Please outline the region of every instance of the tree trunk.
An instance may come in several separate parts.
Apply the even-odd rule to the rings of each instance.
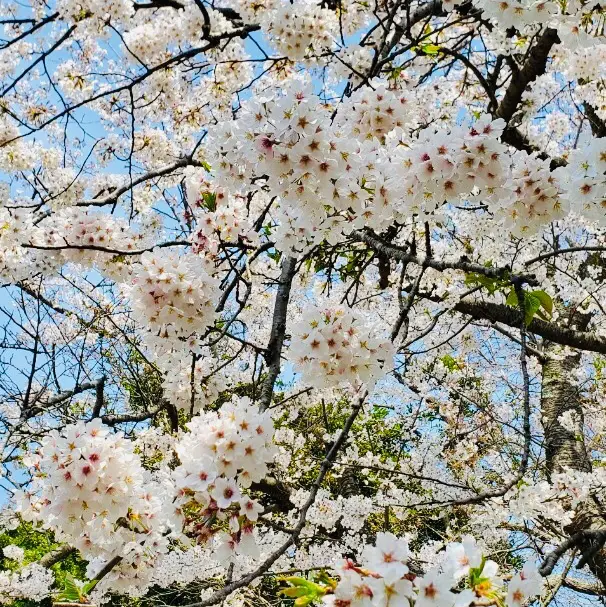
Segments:
[[[547,472],[549,476],[568,469],[583,472],[591,472],[591,461],[585,446],[583,428],[583,412],[582,397],[575,384],[574,375],[579,366],[581,358],[580,354],[565,354],[561,346],[551,343],[546,343],[544,349],[548,357],[542,368],[541,417],[545,438]],[[571,535],[583,530],[596,530],[606,528],[606,516],[597,498],[578,506],[576,518],[565,530]],[[592,555],[591,546],[581,547],[585,561],[606,590],[606,550],[602,549]],[[560,418],[566,411],[572,411],[576,422],[572,431],[565,428],[560,422]]]
[[[564,349],[556,344],[548,343],[544,348],[548,357],[542,368],[541,411],[542,423],[544,430],[547,466],[548,474],[559,473],[568,468],[587,472],[591,472],[591,464],[586,452],[583,436],[583,412],[580,395],[575,383],[573,376],[580,363],[580,354],[564,354]],[[576,423],[573,431],[564,427],[559,418],[568,411],[572,412]]]

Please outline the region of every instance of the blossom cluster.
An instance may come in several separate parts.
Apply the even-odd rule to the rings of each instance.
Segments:
[[[344,102],[344,106],[337,116],[336,123],[338,130],[343,130],[343,136],[364,139],[376,138],[380,140],[387,134],[397,128],[401,128],[414,123],[416,114],[414,101],[411,94],[407,90],[395,91],[388,88],[383,84],[379,84],[374,88],[361,88],[354,92],[348,100]]]
[[[98,266],[101,270],[112,274],[115,280],[121,278],[122,274],[114,272],[122,265],[113,261],[121,252],[134,251],[143,246],[146,239],[141,233],[135,232],[125,219],[89,210],[84,207],[67,207],[55,212],[43,225],[32,230],[30,242],[47,250],[48,255],[56,258],[58,266],[68,261],[88,267]]]
[[[0,207],[0,276],[9,281],[18,281],[29,275],[31,271],[26,260],[26,251],[22,247],[32,230],[32,217],[28,214],[16,209],[9,210]]]
[[[273,422],[268,412],[260,412],[247,397],[234,398],[231,402],[224,404],[218,412],[206,411],[195,417],[187,424],[188,432],[182,436],[175,446],[180,462],[174,473],[177,492],[175,505],[183,517],[185,529],[193,534],[199,543],[205,543],[214,538],[215,545],[214,554],[221,561],[229,560],[237,554],[253,556],[259,555],[254,536],[254,526],[263,507],[243,491],[266,476],[268,468],[274,457],[273,436]]]
[[[13,544],[11,544],[6,546],[1,550],[5,558],[17,561],[18,562],[22,562],[25,556],[23,548]]]
[[[539,23],[558,9],[556,2],[541,0],[510,0],[495,2],[488,0],[475,0],[474,4],[483,11],[486,17],[499,24],[499,27],[506,29],[510,27],[515,27],[520,28],[526,25]]]
[[[518,152],[513,155],[513,166],[509,183],[512,195],[509,201],[504,201],[504,211],[506,218],[506,224],[512,233],[519,236],[529,233],[535,233],[540,227],[563,217],[568,206],[562,197],[559,183],[556,177],[550,170],[549,161],[541,160],[534,155],[529,155],[523,152]]]
[[[341,234],[366,225],[378,227],[386,221],[386,212],[375,211],[372,191],[373,183],[380,190],[382,183],[377,164],[381,138],[390,130],[415,121],[407,94],[378,86],[376,91],[360,93],[347,103],[341,115],[346,117],[331,123],[330,108],[317,105],[319,101],[307,83],[294,81],[285,94],[263,102],[254,101],[246,104],[236,126],[232,121],[219,124],[208,147],[209,159],[219,186],[244,193],[250,191],[253,178],[267,179],[270,193],[277,198],[275,242],[280,250],[299,250],[325,239],[333,243]]]
[[[33,491],[21,495],[20,511],[24,519],[41,522],[44,527],[53,531],[57,539],[74,545],[86,559],[92,562],[92,568],[99,567],[116,556],[122,557],[121,565],[112,571],[111,578],[116,587],[125,586],[147,579],[159,555],[165,551],[168,543],[162,534],[165,529],[161,497],[156,495],[131,442],[120,433],[113,433],[98,418],[90,422],[80,422],[66,427],[61,433],[54,430],[43,438],[39,452],[28,457],[28,463],[36,472],[36,484]]]
[[[180,255],[174,250],[158,249],[142,254],[139,262],[133,267],[132,285],[125,287],[132,303],[134,317],[143,326],[148,328],[148,339],[150,343],[164,342],[177,350],[184,349],[184,342],[191,339],[195,339],[196,335],[214,322],[214,308],[217,300],[218,282],[212,275],[212,267],[207,259],[190,252]]]
[[[216,400],[220,393],[226,389],[226,382],[220,374],[213,372],[211,354],[205,349],[201,354],[192,354],[189,358],[184,356],[182,352],[173,352],[162,355],[157,361],[158,367],[166,373],[162,383],[164,397],[172,404],[190,413],[197,413],[200,409]]]
[[[278,7],[273,11],[268,31],[270,38],[278,50],[290,59],[298,61],[303,60],[307,54],[318,54],[322,49],[332,47],[333,34],[336,30],[337,22],[334,11],[320,7],[312,2],[300,2],[295,5],[280,3]]]
[[[220,242],[233,244],[240,240],[256,242],[259,237],[252,229],[246,210],[246,199],[241,196],[232,196],[225,188],[215,187],[205,177],[201,170],[190,171],[187,181],[187,191],[189,204],[193,210],[192,214],[195,218],[196,229],[192,232],[191,239],[193,251],[216,256]]]
[[[253,531],[263,506],[246,494],[252,484],[264,478],[274,457],[273,423],[269,412],[261,412],[245,397],[232,399],[217,412],[207,411],[193,418],[186,431],[174,443],[155,433],[139,442],[130,442],[120,433],[114,433],[98,419],[67,426],[62,432],[52,431],[43,439],[39,452],[29,457],[27,462],[36,472],[34,488],[20,496],[19,511],[24,519],[33,521],[54,532],[57,539],[75,546],[89,563],[87,575],[92,579],[108,561],[120,556],[120,561],[103,580],[103,587],[108,585],[115,591],[139,594],[145,590],[168,550],[171,537],[188,543],[187,535],[212,547],[209,553],[221,563],[238,555],[258,556],[258,550]],[[161,458],[160,469],[153,475],[144,469],[138,453],[156,459],[155,447],[162,444],[179,457],[179,464],[173,471],[167,466],[170,458]],[[7,547],[6,558],[21,558],[15,547]]]
[[[453,202],[472,197],[487,203],[494,203],[498,210],[500,198],[510,193],[504,189],[509,167],[508,149],[498,140],[505,126],[503,119],[492,120],[486,114],[468,126],[456,127],[446,131],[429,128],[421,130],[416,139],[410,140],[395,137],[390,147],[389,162],[384,170],[385,180],[393,205],[401,205],[404,200],[417,212],[424,213],[433,212],[445,202]]]
[[[0,604],[13,605],[16,600],[24,599],[36,602],[41,601],[49,596],[54,582],[54,575],[50,570],[36,563],[31,563],[20,570],[15,572],[7,571],[0,571]]]
[[[606,138],[595,138],[569,153],[569,166],[557,168],[555,172],[562,185],[563,197],[567,199],[572,210],[590,220],[598,222],[603,225],[606,220]]]
[[[417,123],[417,105],[405,90],[391,90],[376,82],[375,90],[362,89],[344,102],[332,121],[309,87],[303,83],[296,83],[285,94],[263,102],[255,101],[245,104],[237,126],[230,121],[218,125],[208,148],[209,159],[217,180],[217,187],[244,193],[254,191],[259,180],[266,180],[269,191],[277,200],[274,237],[277,248],[286,251],[298,251],[324,240],[333,243],[357,228],[366,227],[383,230],[395,220],[403,222],[411,216],[434,213],[446,203],[458,204],[466,200],[477,201],[491,209],[497,222],[504,223],[514,234],[528,234],[563,216],[567,206],[562,198],[557,175],[551,174],[548,163],[524,152],[511,153],[500,140],[506,121],[484,115],[473,121],[449,128],[428,127],[411,136],[406,130]],[[237,217],[237,205],[227,200],[224,215]],[[234,230],[228,224],[227,233],[233,238]]]
[[[296,369],[302,373],[302,382],[317,387],[348,385],[359,388],[363,385],[372,387],[376,381],[389,371],[393,363],[394,349],[390,341],[373,335],[371,329],[360,314],[343,307],[325,309],[313,307],[304,312],[291,329],[291,343],[289,351],[289,359],[296,365]]]
[[[412,574],[408,566],[411,556],[407,541],[389,533],[378,533],[375,546],[367,546],[362,553],[359,566],[349,559],[339,567],[340,580],[333,593],[324,596],[324,604],[336,607],[371,607],[388,605],[408,605],[413,601],[416,607],[466,607],[473,603],[488,601],[501,605],[504,599],[507,607],[521,607],[541,591],[541,579],[534,565],[529,560],[520,572],[515,574],[505,591],[503,581],[497,576],[498,566],[494,561],[486,559],[472,537],[467,535],[461,543],[451,543],[446,546],[440,566],[433,567],[421,575]],[[454,593],[463,579],[465,588]]]

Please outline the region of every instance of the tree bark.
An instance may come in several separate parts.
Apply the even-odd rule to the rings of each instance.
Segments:
[[[579,391],[574,382],[572,377],[579,365],[581,354],[565,354],[562,347],[553,343],[544,344],[546,358],[542,368],[541,415],[545,436],[545,445],[548,474],[563,472],[567,468],[589,472],[591,471],[591,464],[587,455],[583,438],[583,411]],[[564,427],[559,418],[568,411],[572,412],[576,422],[573,432]]]
[[[541,418],[545,436],[546,462],[548,475],[559,473],[567,469],[582,472],[591,472],[592,468],[590,457],[587,453],[583,430],[583,411],[582,396],[574,381],[574,375],[581,362],[581,353],[566,354],[560,345],[552,343],[544,343],[544,349],[547,355],[542,367]],[[583,531],[594,531],[606,529],[606,518],[598,496],[578,506],[574,521],[564,530],[572,536]],[[597,552],[589,540],[580,547],[583,557],[579,563],[585,562],[606,590],[606,551],[602,546]],[[576,417],[576,423],[573,430],[569,430],[560,423],[561,414],[571,410]]]

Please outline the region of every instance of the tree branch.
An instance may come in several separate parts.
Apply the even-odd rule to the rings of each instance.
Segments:
[[[269,407],[273,394],[275,382],[280,372],[281,356],[286,330],[286,317],[292,282],[296,268],[296,259],[292,257],[284,257],[282,264],[282,269],[278,284],[273,316],[272,327],[265,357],[268,368],[268,374],[263,383],[261,391],[259,408],[264,411]]]
[[[606,354],[606,339],[590,332],[585,332],[559,326],[553,323],[534,318],[528,327],[528,331],[544,338],[562,345],[581,350],[591,351]],[[455,311],[468,315],[477,320],[487,320],[493,322],[499,322],[508,326],[516,328],[520,326],[521,313],[514,308],[501,304],[478,301],[461,301],[454,306]]]

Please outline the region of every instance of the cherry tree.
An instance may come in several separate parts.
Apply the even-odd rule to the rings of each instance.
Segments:
[[[158,605],[330,605],[334,607],[519,607],[556,601],[597,603],[606,597],[606,263],[606,7],[592,0],[152,0],[1,0],[0,7],[0,272],[1,277],[0,482],[0,603],[21,605],[25,601],[82,604],[143,600]]]

